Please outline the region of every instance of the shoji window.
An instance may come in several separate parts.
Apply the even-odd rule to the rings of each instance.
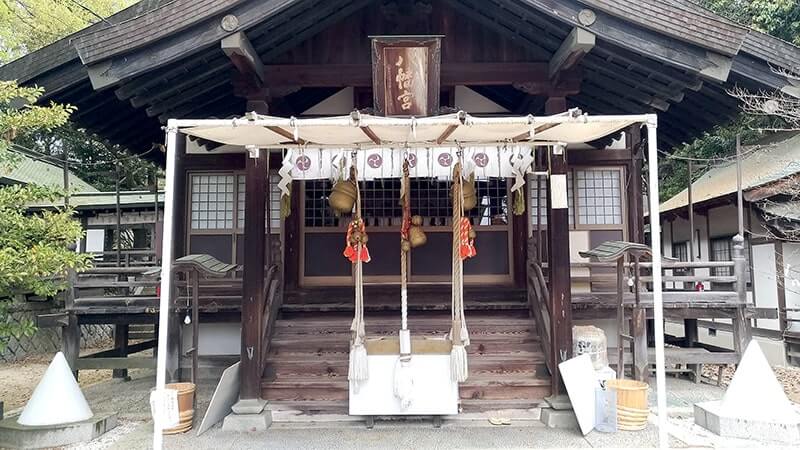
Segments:
[[[237,172],[216,172],[212,173],[190,173],[190,206],[189,253],[209,253],[222,261],[241,263],[244,248],[245,194],[245,175]],[[279,175],[275,172],[270,172],[270,192],[268,201],[271,218],[269,225],[269,231],[274,234],[280,234],[280,192],[277,186]]]
[[[593,168],[575,170],[574,174],[575,184],[574,190],[577,195],[577,223],[581,225],[593,226],[598,225],[623,225],[622,202],[621,171],[614,169],[601,169]]]

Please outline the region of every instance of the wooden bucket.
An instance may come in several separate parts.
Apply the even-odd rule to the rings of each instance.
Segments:
[[[644,429],[646,427],[649,414],[648,400],[648,391],[649,387],[646,383],[634,380],[627,380],[613,379],[607,381],[607,385],[617,391],[617,417],[618,429],[629,431],[636,431]]]
[[[194,398],[196,387],[193,383],[184,382],[182,383],[175,383],[167,384],[164,388],[177,390],[179,417],[179,423],[174,427],[162,430],[164,435],[183,433],[191,429],[193,424],[194,404]]]

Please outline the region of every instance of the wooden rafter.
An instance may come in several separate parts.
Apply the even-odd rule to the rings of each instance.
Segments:
[[[380,139],[374,132],[374,131],[369,128],[369,126],[363,126],[359,127],[364,134],[371,139],[374,144],[378,145],[382,145],[382,141]]]
[[[449,125],[440,136],[436,139],[436,143],[441,144],[460,126],[456,124],[453,125]]]
[[[260,84],[264,82],[264,65],[260,57],[256,52],[244,32],[240,31],[222,39],[221,44],[222,51],[229,57],[231,61],[240,73],[245,74],[251,77]]]
[[[287,139],[288,142],[296,143],[302,145],[308,143],[304,140],[299,138],[295,141],[294,135],[289,131],[279,127],[275,126],[267,126],[265,128]]]
[[[548,72],[550,79],[557,83],[562,73],[577,66],[585,55],[594,48],[596,39],[594,34],[582,28],[575,27],[566,38],[550,60]]]

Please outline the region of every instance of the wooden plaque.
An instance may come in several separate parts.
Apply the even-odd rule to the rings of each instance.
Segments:
[[[372,37],[373,89],[376,113],[388,116],[424,116],[436,114],[439,106],[441,41],[439,36],[387,36],[385,37]]]

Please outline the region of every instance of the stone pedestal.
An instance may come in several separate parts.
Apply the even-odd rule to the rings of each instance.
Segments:
[[[271,411],[266,409],[267,401],[262,399],[248,399],[241,400],[232,406],[232,413],[225,417],[222,427],[222,431],[250,432],[263,431],[269,428],[272,422],[272,418]]]
[[[578,424],[577,419],[568,396],[566,395],[558,395],[545,398],[545,402],[547,407],[543,407],[541,413],[541,420],[548,428],[571,428],[578,429]]]
[[[722,401],[712,401],[694,404],[694,415],[696,424],[720,436],[725,437],[748,439],[755,439],[761,441],[789,443],[795,444],[800,442],[800,419],[797,415],[778,419],[774,418],[765,420],[748,417],[739,417],[728,409],[722,407]]]
[[[776,378],[757,341],[752,340],[742,358],[738,368],[722,400],[698,403],[694,408],[695,424],[721,436],[774,442],[795,443],[800,442],[800,417],[784,392],[783,388]]]
[[[0,421],[0,448],[48,448],[88,442],[102,435],[117,426],[117,414],[96,414],[87,420],[62,425],[28,426],[17,423],[17,417],[10,417]]]

